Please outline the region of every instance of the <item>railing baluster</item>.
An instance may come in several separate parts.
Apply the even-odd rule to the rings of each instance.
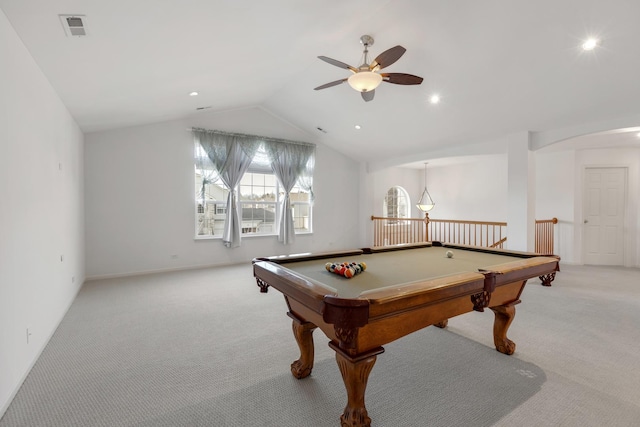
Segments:
[[[457,244],[461,244],[502,248],[507,238],[505,234],[507,223],[503,222],[497,222],[429,219],[429,224],[425,223],[425,218],[390,218],[370,216],[374,223],[374,236],[373,240],[375,246],[391,245],[422,242],[426,240]],[[554,250],[554,226],[559,221],[554,218],[550,220],[536,220],[535,227],[535,249],[536,253],[552,254]]]
[[[538,253],[548,254],[552,254],[554,250],[554,225],[558,222],[557,217],[549,220],[536,220],[536,228],[535,251]]]

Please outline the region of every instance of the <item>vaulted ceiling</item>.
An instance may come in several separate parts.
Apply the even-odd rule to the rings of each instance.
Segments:
[[[0,0],[0,7],[83,131],[90,132],[179,118],[206,111],[219,111],[258,106],[345,154],[366,161],[400,158],[452,146],[476,144],[520,131],[549,132],[556,129],[629,117],[640,117],[640,2],[636,0],[469,0],[453,1],[431,0],[284,0],[239,2],[228,0],[28,0]],[[376,40],[370,51],[371,58],[398,44],[408,49],[404,55],[383,71],[407,73],[425,77],[421,86],[405,86],[382,83],[369,103],[346,83],[315,92],[313,87],[350,76],[351,72],[317,59],[321,54],[356,67],[362,63],[362,46],[358,40],[366,33]],[[87,36],[67,37],[58,15],[83,15]],[[598,37],[602,44],[590,52],[580,48],[587,37]],[[438,105],[428,102],[433,93],[442,97]],[[638,131],[628,133],[631,142]]]

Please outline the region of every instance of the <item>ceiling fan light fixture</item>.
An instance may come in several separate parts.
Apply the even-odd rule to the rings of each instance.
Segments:
[[[360,71],[348,77],[348,82],[351,87],[355,90],[361,92],[369,92],[376,89],[379,86],[383,79],[380,74],[369,71]]]
[[[366,35],[361,37],[361,42],[365,47],[363,53],[363,63],[357,68],[343,62],[324,56],[317,56],[321,60],[337,67],[351,71],[353,74],[348,77],[318,86],[313,90],[320,90],[339,85],[346,82],[355,90],[361,93],[362,99],[366,102],[372,101],[375,94],[375,89],[383,82],[399,85],[420,85],[424,78],[404,73],[378,73],[377,71],[387,67],[396,62],[407,50],[403,47],[398,45],[386,50],[376,57],[373,61],[369,62],[368,57],[368,47],[372,46],[374,41],[371,36]]]

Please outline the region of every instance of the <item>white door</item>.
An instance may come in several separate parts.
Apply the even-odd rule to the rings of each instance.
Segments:
[[[624,215],[626,195],[626,184],[627,168],[586,168],[585,173],[583,214],[584,212],[584,263],[594,265],[624,265]]]

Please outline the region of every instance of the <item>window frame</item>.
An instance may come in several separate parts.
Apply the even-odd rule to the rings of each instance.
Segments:
[[[406,219],[410,218],[411,212],[411,202],[410,197],[407,191],[401,186],[396,185],[389,188],[385,194],[383,201],[383,218],[397,218],[399,219],[387,220],[387,224],[396,223],[402,223],[407,222],[400,219]],[[391,191],[396,191],[396,195],[394,196],[395,204],[391,206],[395,206],[396,216],[389,216],[389,200],[388,202],[389,194]],[[406,212],[401,215],[400,212],[400,204],[398,201],[403,198],[405,201],[404,209]]]
[[[272,232],[245,232],[241,225],[241,238],[278,236],[280,224],[282,200],[284,193],[278,180],[269,165],[256,163],[256,156],[251,165],[236,188],[237,194],[237,201],[242,217],[242,211],[246,205],[272,205],[274,216]],[[205,155],[198,142],[195,142],[194,164],[195,190],[195,222],[194,239],[199,240],[222,239],[225,221],[222,221],[222,228],[216,228],[216,218],[206,218],[205,206],[214,205],[214,217],[224,215],[226,216],[226,196],[229,191],[214,171],[216,178],[206,185],[208,189],[212,185],[218,185],[225,194],[224,200],[201,201],[202,181],[204,174],[198,167],[198,163],[196,159],[197,155]],[[241,188],[248,185],[242,183],[248,174],[262,174],[272,176],[275,183],[274,187],[275,201],[249,200],[242,200]],[[295,235],[313,234],[313,205],[310,192],[305,192],[297,182],[292,189],[290,196],[297,188],[300,193],[305,193],[309,196],[307,201],[290,201],[293,211]],[[307,206],[308,212],[307,218],[308,229],[295,227],[297,209],[302,206]],[[213,226],[201,228],[201,224],[213,220]],[[203,229],[210,230],[211,234],[199,234]],[[221,230],[218,234],[214,233],[216,229]],[[205,189],[205,198],[208,193]],[[297,218],[304,218],[303,215]]]

